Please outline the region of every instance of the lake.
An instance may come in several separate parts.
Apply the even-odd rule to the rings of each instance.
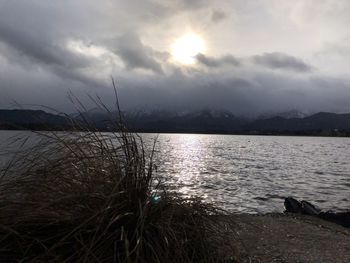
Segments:
[[[230,211],[253,213],[282,212],[284,197],[291,196],[309,201],[326,210],[330,209],[340,211],[350,210],[350,138],[312,137],[213,135],[185,134],[160,134],[157,141],[155,158],[157,167],[156,174],[162,177],[167,177],[169,182],[174,183],[172,189],[188,196],[193,195],[201,195],[205,200],[213,202]],[[0,131],[0,145],[4,146],[14,137],[25,134],[30,136],[29,132]],[[153,134],[141,134],[149,142],[157,136]]]

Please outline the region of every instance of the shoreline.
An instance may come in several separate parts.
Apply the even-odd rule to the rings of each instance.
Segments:
[[[242,262],[350,262],[350,229],[324,220],[316,217],[298,214],[232,214],[228,216],[234,221],[234,228],[239,242],[239,257]]]
[[[200,132],[192,131],[194,132],[188,131],[158,131],[136,130],[131,130],[130,133],[133,134],[167,134],[200,135],[206,135],[239,136],[258,136],[275,137],[273,136],[280,137],[309,137],[332,138],[350,138],[350,134],[344,135],[317,134],[310,134],[288,133],[248,133],[236,132],[238,133],[232,132]],[[0,128],[0,131],[11,131],[15,132],[17,131],[22,132],[20,131],[29,132],[71,132],[84,132],[86,129],[44,129],[33,129],[27,128],[29,129],[21,128],[17,129],[13,128],[5,129],[7,128]],[[107,133],[119,132],[114,130],[97,129],[96,132]]]

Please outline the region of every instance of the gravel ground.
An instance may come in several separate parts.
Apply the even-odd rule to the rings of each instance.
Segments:
[[[350,263],[350,228],[346,228],[317,218],[303,215],[289,214],[274,214],[262,215],[234,214],[233,217],[238,238],[241,244],[239,249],[241,256],[243,262],[330,262],[345,262]]]

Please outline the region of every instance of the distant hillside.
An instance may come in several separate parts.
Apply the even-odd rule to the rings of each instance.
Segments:
[[[350,114],[339,114],[322,112],[303,118],[291,118],[289,119],[281,117],[275,117],[267,119],[261,120],[257,120],[253,122],[246,126],[244,130],[249,132],[253,131],[267,133],[267,132],[276,133],[284,133],[303,132],[307,133],[314,132],[331,132],[350,131]]]
[[[248,120],[243,118],[237,117],[230,112],[226,111],[221,111],[204,110],[200,111],[177,114],[160,111],[153,112],[146,115],[140,113],[136,115],[130,114],[126,114],[125,117],[129,126],[132,130],[148,132],[177,132],[200,133],[232,133],[239,132],[248,122]]]
[[[163,132],[186,133],[250,134],[294,135],[312,135],[335,136],[350,136],[350,114],[341,114],[321,112],[307,117],[294,118],[289,115],[285,117],[278,116],[269,118],[253,120],[235,116],[234,114],[228,111],[224,111],[204,110],[192,112],[183,112],[179,113],[161,110],[153,111],[135,111],[123,112],[122,116],[126,123],[129,131],[162,133]],[[26,110],[0,110],[0,129],[70,129],[71,127],[69,118],[40,111]],[[105,113],[97,111],[88,111],[72,117],[77,123],[88,125],[91,128],[95,128],[99,130],[108,131],[115,127],[112,122],[118,120],[118,112]]]
[[[304,118],[308,116],[310,116],[310,114],[307,114],[307,113],[295,110],[291,110],[289,111],[277,113],[265,114],[261,115],[256,119],[267,119],[275,117],[281,117],[286,119],[299,118]]]
[[[196,133],[211,133],[234,134],[271,134],[310,135],[321,135],[348,136],[350,133],[350,114],[320,113],[305,117],[292,117],[295,116],[305,116],[301,114],[285,114],[285,113],[269,118],[253,120],[235,116],[232,112],[224,111],[204,110],[192,112],[183,112],[179,113],[175,112],[159,110],[153,111],[138,111],[124,112],[122,115],[130,130],[140,132],[152,132],[159,133],[163,132]],[[116,119],[117,113],[104,114],[95,112],[83,114],[84,118],[92,121],[97,128],[102,129],[106,129],[111,119]]]
[[[48,129],[50,130],[55,129],[61,129],[69,127],[70,122],[68,118],[53,114],[47,113],[41,110],[22,110],[17,109],[13,110],[0,110],[0,129],[31,129],[35,130],[36,129],[41,130]]]

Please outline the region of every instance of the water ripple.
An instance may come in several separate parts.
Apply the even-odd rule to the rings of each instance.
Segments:
[[[246,136],[175,134],[161,134],[158,139],[158,147],[160,151],[157,158],[160,168],[159,173],[178,186],[177,190],[187,195],[195,194],[200,195],[230,211],[234,211],[254,213],[279,212],[283,211],[283,198],[290,195],[317,203],[324,209],[343,210],[349,210],[350,184],[350,150],[349,146],[350,138],[294,137],[268,136]],[[155,136],[148,134],[143,136],[150,139]]]
[[[254,213],[279,212],[283,211],[283,198],[287,196],[293,196],[313,202],[322,208],[341,211],[350,210],[350,138],[297,137],[277,136],[240,136],[218,135],[174,134],[161,134],[158,139],[156,154],[157,174],[162,178],[166,178],[173,191],[179,191],[185,195],[198,195],[222,207],[231,211]],[[0,146],[9,140],[17,132],[9,131],[0,131]],[[155,134],[143,134],[144,140],[152,145]],[[4,156],[0,155],[0,165],[5,162]],[[25,137],[31,133],[24,133]]]

